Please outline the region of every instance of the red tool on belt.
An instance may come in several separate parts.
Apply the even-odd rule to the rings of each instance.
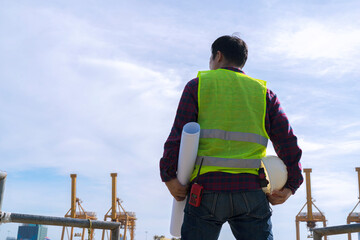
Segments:
[[[201,202],[202,195],[204,187],[197,183],[197,181],[199,176],[203,161],[203,158],[202,158],[198,172],[194,182],[191,188],[190,195],[189,204],[195,207],[199,207]]]

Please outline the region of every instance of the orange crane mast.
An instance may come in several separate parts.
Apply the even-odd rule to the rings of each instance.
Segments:
[[[303,170],[305,172],[306,178],[306,189],[307,201],[296,216],[296,240],[300,240],[299,223],[300,222],[305,222],[307,223],[307,227],[310,231],[310,235],[307,237],[312,237],[312,229],[316,226],[316,222],[323,222],[323,226],[326,227],[326,219],[324,215],[315,205],[311,195],[311,189],[310,174],[312,171],[311,167]],[[303,207],[307,206],[307,212],[300,212],[305,208]],[[312,206],[313,206],[319,211],[317,212],[313,212]],[[327,240],[327,236],[324,236],[324,239]]]
[[[123,239],[126,239],[127,230],[131,231],[130,232],[130,240],[134,240],[134,234],[136,223],[137,218],[134,212],[126,212],[122,205],[121,206],[122,201],[118,198],[117,197],[116,185],[117,173],[111,173],[112,181],[112,197],[111,201],[112,205],[108,212],[105,215],[104,220],[111,219],[111,221],[121,223],[120,228],[124,230]],[[102,236],[102,240],[104,240],[106,230],[103,230]]]
[[[75,174],[70,174],[71,180],[71,207],[69,211],[65,214],[65,217],[83,219],[88,219],[89,221],[93,220],[97,220],[96,213],[94,212],[89,212],[85,211],[81,204],[81,200],[80,199],[76,197],[76,179],[77,175]],[[68,228],[69,227],[63,227],[62,231],[61,240],[65,240],[64,239],[65,230],[67,233],[67,239],[69,240],[73,240],[74,234],[74,227],[71,227],[70,233],[69,235]],[[88,232],[88,240],[93,240],[94,234],[94,229],[89,229]],[[84,240],[85,232],[85,228],[83,228],[81,236],[81,240]],[[75,235],[75,237],[80,237],[80,235]]]

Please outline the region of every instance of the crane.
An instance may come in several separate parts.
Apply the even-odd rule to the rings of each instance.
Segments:
[[[81,204],[83,202],[78,198],[76,196],[76,179],[77,175],[75,174],[70,174],[71,180],[71,207],[67,213],[66,212],[65,217],[83,219],[93,220],[97,220],[96,213],[94,212],[89,212],[85,211]],[[63,227],[62,231],[61,240],[64,240],[64,234],[66,229],[68,240],[73,240],[74,232],[74,227],[71,227],[70,236],[68,230],[68,228],[67,227]],[[88,240],[93,240],[94,234],[94,229],[89,229],[88,232]],[[75,234],[75,237],[81,237],[81,240],[84,240],[85,232],[85,228],[83,228],[82,233],[83,234]]]
[[[131,231],[130,232],[130,240],[134,240],[134,234],[136,222],[137,218],[134,212],[126,212],[122,205],[120,204],[122,203],[121,199],[117,198],[116,185],[117,173],[111,173],[112,181],[112,205],[108,212],[105,215],[104,220],[111,219],[111,221],[121,223],[120,228],[124,230],[123,239],[126,239],[127,230]],[[103,230],[102,236],[102,240],[104,240],[106,230]]]
[[[306,189],[307,201],[296,216],[296,240],[300,240],[299,226],[299,222],[306,222],[307,224],[307,228],[309,229],[310,233],[308,237],[308,238],[312,238],[312,229],[316,226],[316,222],[323,222],[323,226],[326,227],[326,219],[324,215],[315,205],[311,195],[311,189],[310,174],[313,170],[311,168],[307,168],[303,170],[305,172],[306,178]],[[307,212],[300,212],[305,208],[303,207],[307,206]],[[319,211],[317,212],[313,212],[312,206],[313,206]],[[324,236],[324,239],[327,240],[327,236]]]

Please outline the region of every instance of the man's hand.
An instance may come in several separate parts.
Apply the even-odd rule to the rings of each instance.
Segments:
[[[177,178],[175,178],[171,180],[166,182],[165,183],[171,194],[177,201],[183,201],[186,197],[188,190],[188,186],[184,186],[179,182]]]
[[[284,188],[281,190],[276,190],[272,191],[272,193],[267,196],[269,201],[272,205],[276,205],[284,203],[292,194],[292,191],[288,188]]]

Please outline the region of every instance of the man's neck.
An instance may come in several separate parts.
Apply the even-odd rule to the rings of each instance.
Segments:
[[[218,67],[219,68],[233,68],[242,69],[240,66],[236,66],[233,64],[226,62],[222,63],[220,63]]]

